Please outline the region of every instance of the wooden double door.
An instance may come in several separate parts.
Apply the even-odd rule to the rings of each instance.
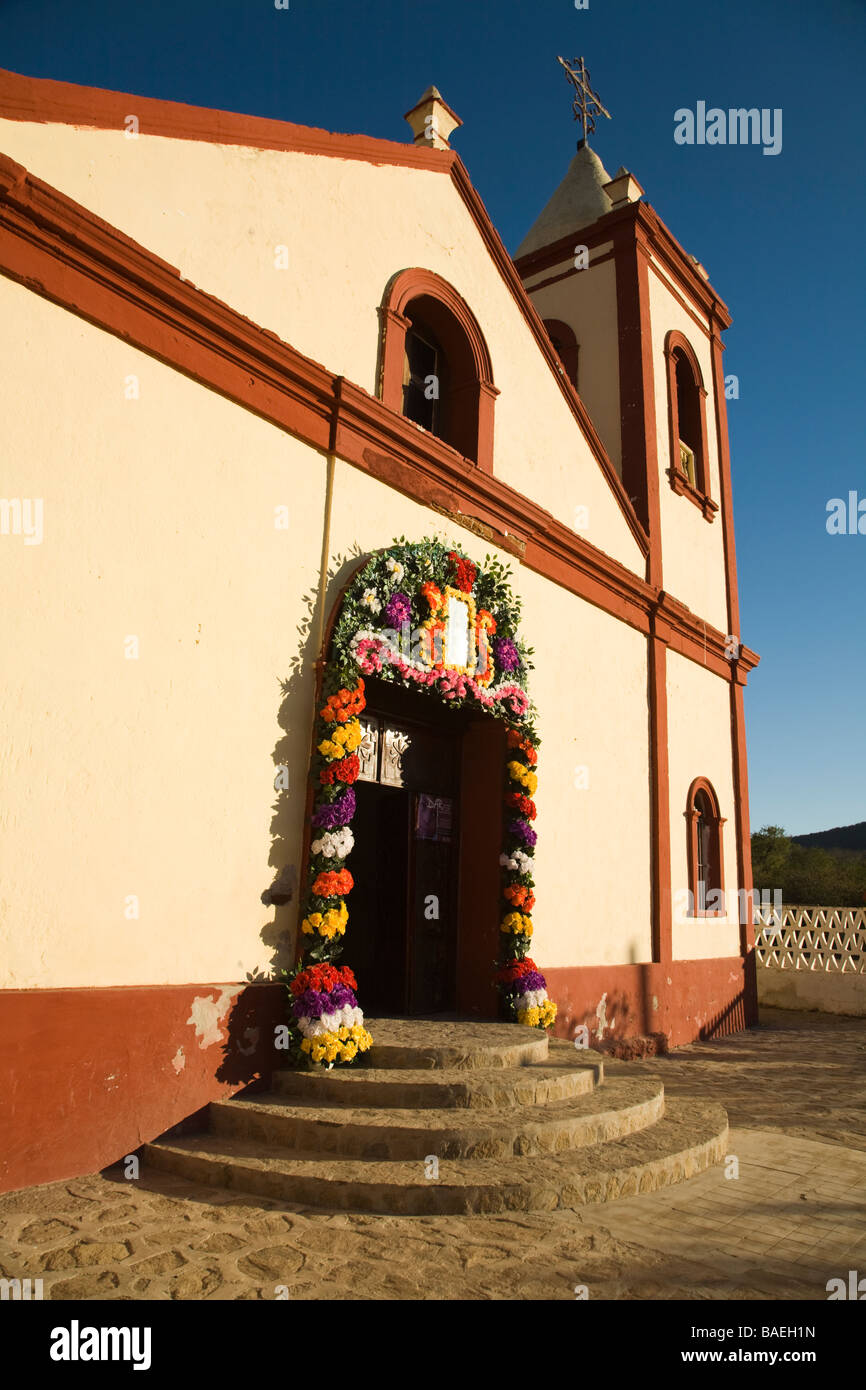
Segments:
[[[502,732],[492,720],[449,709],[432,698],[372,679],[367,682],[367,705],[361,720],[365,738],[359,750],[361,773],[355,785],[357,808],[352,827],[356,843],[349,863],[355,883],[349,902],[350,916],[343,958],[355,971],[365,1012],[382,1015],[432,1015],[462,1011],[495,1017],[495,999],[487,997],[488,983],[466,979],[481,940],[493,947],[486,954],[494,958],[497,926],[498,856],[501,832]],[[477,782],[479,755],[482,767],[494,782],[480,817]],[[483,901],[479,902],[480,885],[487,886]]]

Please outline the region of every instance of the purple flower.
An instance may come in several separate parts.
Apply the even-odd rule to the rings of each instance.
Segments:
[[[401,628],[404,622],[409,622],[411,617],[411,604],[407,595],[398,591],[391,595],[384,609],[384,617],[388,626],[392,628]]]
[[[357,1000],[353,992],[342,983],[337,983],[329,993],[306,990],[293,1002],[292,1011],[296,1018],[306,1017],[317,1020],[325,1013],[330,1014],[347,1006],[353,1008],[357,1008]]]
[[[330,803],[323,803],[317,810],[312,818],[312,825],[327,830],[333,830],[347,825],[355,815],[356,805],[354,789],[350,786],[334,801]]]
[[[534,847],[537,841],[537,834],[525,819],[520,818],[514,820],[509,823],[508,828],[509,832],[527,846]]]
[[[292,1007],[293,1014],[297,1018],[304,1017],[319,1018],[323,1012],[329,1011],[329,995],[318,991],[306,990],[296,999]]]
[[[546,980],[540,972],[535,971],[524,974],[515,981],[513,987],[516,993],[522,994],[528,991],[534,991],[546,989]]]
[[[520,670],[521,660],[516,645],[508,638],[495,638],[493,643],[495,658],[501,670],[507,673],[512,673]]]

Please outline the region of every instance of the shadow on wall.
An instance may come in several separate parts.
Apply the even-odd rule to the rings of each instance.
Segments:
[[[586,1029],[586,1042],[590,1047],[624,1057],[646,1056],[667,1051],[674,1036],[683,1041],[683,1017],[694,1020],[694,1039],[710,1040],[736,1033],[750,1026],[752,1021],[749,1006],[750,980],[754,973],[754,951],[746,959],[743,983],[734,995],[718,1005],[716,1011],[705,1018],[700,996],[688,976],[689,963],[679,963],[679,971],[658,962],[636,961],[632,949],[627,967],[610,967],[613,980],[625,970],[630,978],[624,986],[620,980],[614,988],[604,989],[606,971],[600,967],[592,967],[592,981],[583,988],[572,986],[572,997],[562,1000],[562,1025],[557,1021],[557,1036],[575,1039],[581,1029]]]
[[[276,1027],[285,1022],[285,999],[283,985],[276,983],[253,984],[244,989],[234,1002],[224,1026],[225,1033],[222,1044],[223,1059],[216,1072],[216,1080],[234,1087],[243,1086],[259,1081],[265,1086],[269,1084],[275,1056],[274,1041]]]
[[[276,799],[272,806],[271,841],[268,863],[276,873],[271,884],[260,897],[263,905],[274,909],[274,919],[264,924],[259,935],[270,954],[269,972],[246,976],[248,980],[278,979],[280,970],[289,970],[294,962],[298,912],[304,886],[300,881],[304,823],[298,820],[298,802],[306,809],[309,746],[313,713],[310,705],[315,689],[319,631],[326,632],[327,618],[334,601],[366,552],[356,545],[344,554],[336,555],[328,566],[323,613],[318,587],[302,595],[305,611],[296,629],[298,639],[296,654],[290,659],[288,676],[280,681],[281,699],[276,721],[284,734],[277,740],[272,755],[275,771]],[[281,770],[289,769],[300,745],[304,779],[280,777]]]

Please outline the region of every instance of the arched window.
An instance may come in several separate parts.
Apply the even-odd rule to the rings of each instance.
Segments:
[[[697,778],[689,789],[686,812],[689,872],[692,914],[697,917],[720,917],[726,915],[724,895],[722,828],[725,822],[720,813],[718,799],[712,785],[704,778]]]
[[[706,393],[696,355],[685,337],[680,332],[670,331],[665,342],[668,384],[671,459],[668,474],[673,490],[687,497],[699,507],[708,521],[712,521],[719,505],[710,498],[706,416]]]
[[[565,370],[566,375],[577,390],[578,388],[578,366],[579,346],[574,333],[570,326],[562,321],[554,319],[545,319],[544,324],[553,345]]]
[[[493,406],[498,392],[493,384],[490,357],[480,327],[463,299],[448,283],[429,271],[414,269],[401,272],[389,283],[380,311],[382,334],[380,361],[380,395],[384,403],[439,438],[486,471],[493,472]]]

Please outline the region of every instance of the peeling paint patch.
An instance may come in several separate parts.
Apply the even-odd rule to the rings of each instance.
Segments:
[[[219,1025],[227,1014],[234,1000],[241,991],[241,987],[222,989],[216,999],[206,996],[200,996],[193,999],[188,1025],[194,1025],[200,1048],[203,1049],[223,1041]]]
[[[595,1033],[595,1037],[600,1040],[604,1038],[604,1032],[605,1028],[613,1029],[615,1025],[615,1017],[608,1020],[606,1016],[607,1000],[607,994],[605,990],[596,1008],[596,1018],[598,1023],[598,1027]]]
[[[652,995],[652,1006],[653,1012],[657,1012],[659,1007],[658,996]]]
[[[176,1054],[172,1060],[172,1064],[176,1073],[178,1074],[184,1069],[186,1061],[183,1048],[179,1047]]]

